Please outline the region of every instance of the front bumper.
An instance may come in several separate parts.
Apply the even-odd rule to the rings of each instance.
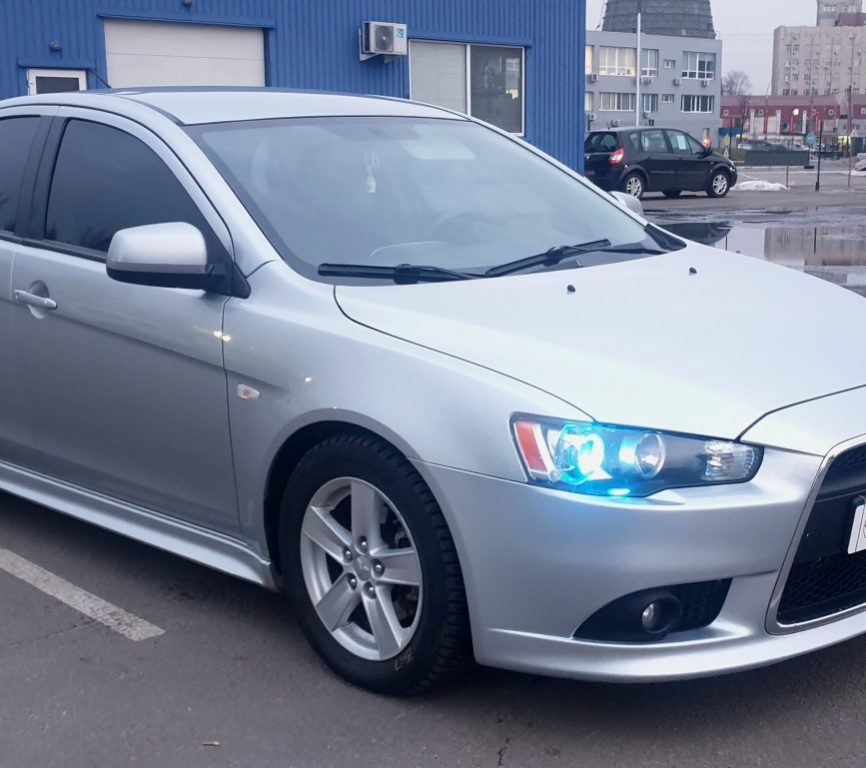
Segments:
[[[548,675],[615,681],[651,681],[700,676],[757,667],[837,643],[866,632],[866,613],[854,612],[844,618],[794,632],[776,632],[770,606],[801,527],[822,462],[821,456],[767,449],[759,475],[750,483],[664,492],[646,499],[620,500],[581,496],[420,463],[416,464],[442,505],[460,555],[469,604],[476,659],[483,664]],[[657,643],[600,642],[574,639],[575,630],[599,609],[623,595],[660,586],[731,578],[731,587],[718,618],[704,628],[672,634]]]

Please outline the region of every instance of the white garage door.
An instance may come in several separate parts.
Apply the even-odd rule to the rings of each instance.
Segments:
[[[105,35],[108,81],[113,88],[149,86],[204,85],[265,86],[264,33],[261,29],[175,23],[116,20],[105,20]]]

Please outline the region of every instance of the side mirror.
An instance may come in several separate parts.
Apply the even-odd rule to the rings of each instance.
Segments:
[[[637,197],[618,191],[614,191],[609,193],[618,203],[632,212],[641,217],[644,217],[644,210],[641,202]]]
[[[161,287],[184,288],[223,292],[226,280],[224,270],[217,270],[214,265],[208,263],[206,243],[201,232],[191,224],[180,222],[172,222],[128,228],[118,231],[113,237],[107,254],[106,269],[109,277],[120,282]]]

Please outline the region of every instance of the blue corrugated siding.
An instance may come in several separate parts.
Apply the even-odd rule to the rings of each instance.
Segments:
[[[194,0],[189,8],[177,0],[0,0],[0,98],[26,93],[26,68],[90,68],[102,78],[107,78],[102,19],[113,16],[189,22],[261,26],[267,29],[268,85],[409,97],[409,66],[406,58],[387,63],[381,59],[360,63],[357,53],[358,28],[365,19],[407,22],[411,38],[526,45],[525,138],[574,168],[582,165],[583,109],[584,91],[583,68],[585,0],[206,0]],[[63,44],[62,52],[51,52],[48,44],[55,39]],[[89,87],[101,87],[98,78],[89,74]]]

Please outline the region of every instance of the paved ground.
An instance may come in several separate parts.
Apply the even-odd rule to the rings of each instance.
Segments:
[[[816,194],[817,168],[809,170],[801,168],[791,169],[787,176],[784,168],[739,168],[739,182],[763,181],[788,186],[784,191],[747,191],[736,186],[724,199],[712,199],[701,193],[685,193],[678,199],[668,200],[660,194],[650,193],[643,200],[646,213],[651,217],[653,213],[692,218],[726,218],[733,214],[737,218],[764,214],[768,211],[809,211],[827,208],[866,207],[866,173],[854,175],[848,188],[847,160],[822,163],[821,190]]]
[[[196,768],[200,766],[293,767],[548,766],[860,766],[866,743],[866,640],[860,640],[767,669],[722,678],[661,685],[616,686],[553,680],[480,669],[458,686],[418,700],[389,700],[351,689],[327,673],[311,653],[279,597],[21,501],[0,494],[2,546],[165,630],[159,637],[134,643],[12,577],[0,572],[0,764],[3,768],[140,766]]]
[[[67,581],[164,632],[135,642],[0,569],[0,768],[103,768],[128,765],[159,768],[385,767],[538,766],[752,766],[775,767],[862,766],[866,749],[866,638],[776,666],[733,676],[675,684],[618,686],[552,680],[480,669],[457,686],[414,701],[386,699],[352,689],[330,675],[307,647],[291,615],[277,596],[0,493],[0,556],[23,558],[66,582],[43,581],[44,588],[62,592]],[[645,201],[651,216],[704,220],[722,209],[726,218],[738,219],[778,211],[809,211],[826,219],[866,207],[866,178],[852,195],[829,184],[818,199],[804,188],[780,193],[736,192],[723,202],[694,197]],[[108,617],[117,629],[130,630],[128,615],[114,613]]]

